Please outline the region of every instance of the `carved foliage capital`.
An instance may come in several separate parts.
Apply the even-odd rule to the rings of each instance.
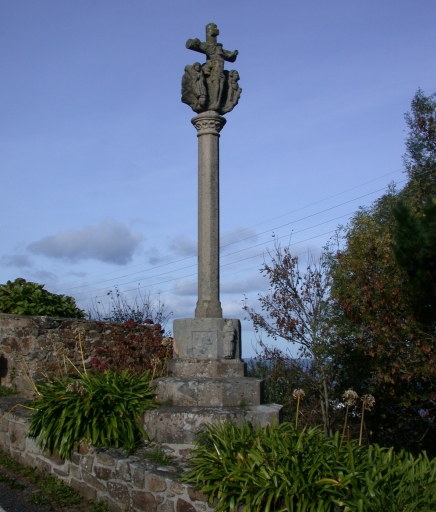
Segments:
[[[226,123],[226,119],[217,114],[216,112],[211,111],[209,112],[205,112],[193,118],[191,121],[194,126],[197,130],[199,136],[206,134],[218,135]]]

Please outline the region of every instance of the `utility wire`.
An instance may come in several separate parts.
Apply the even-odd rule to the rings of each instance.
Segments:
[[[267,230],[221,246],[221,249],[264,234],[307,219],[313,217],[342,206],[384,190],[386,189],[383,186],[382,188],[375,190],[339,204],[289,222],[281,225],[273,227]],[[166,266],[172,265],[197,256],[193,255],[170,262],[169,262],[140,271],[127,274],[117,277],[120,279],[134,275],[141,274]],[[113,280],[113,277],[85,285],[78,285],[73,287],[60,289],[63,292],[72,290],[86,286],[92,286]],[[194,264],[163,273],[163,274],[176,271],[185,269],[194,266]],[[252,247],[249,247],[241,250],[247,250]],[[162,275],[162,274],[157,274],[155,277]],[[85,292],[75,292],[78,293],[87,293]],[[93,289],[88,292],[92,293]]]
[[[356,189],[390,175],[397,173],[402,169],[397,169],[373,179],[340,192],[291,211],[269,219],[227,235],[220,236],[220,240],[229,236],[233,236],[238,233],[246,231],[253,228],[302,210],[318,204]],[[140,263],[120,269],[99,274],[88,278],[84,278],[84,280],[96,279],[96,278],[121,272],[131,268],[136,268],[144,265],[147,263]],[[83,280],[74,280],[58,285],[55,290],[60,291],[64,291],[76,288],[76,287],[65,288],[64,286],[79,282],[83,282]],[[178,260],[153,267],[143,270],[146,271],[182,261],[193,257],[195,256],[188,256]],[[162,260],[181,253],[185,251],[177,251],[177,252],[157,258],[157,260]],[[100,283],[105,281],[101,281],[96,283],[90,283],[89,286]],[[134,275],[134,273],[120,277],[125,277],[129,275]],[[89,285],[80,284],[80,287]],[[406,180],[401,180],[399,183]],[[140,271],[135,273],[142,273]]]

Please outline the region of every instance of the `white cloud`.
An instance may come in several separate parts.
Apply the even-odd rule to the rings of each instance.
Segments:
[[[96,226],[87,226],[80,230],[69,229],[69,230],[45,237],[28,245],[28,250],[33,253],[43,255],[52,258],[74,262],[91,259],[122,265],[130,262],[134,253],[143,239],[142,235],[133,233],[125,225],[110,219],[104,219]]]

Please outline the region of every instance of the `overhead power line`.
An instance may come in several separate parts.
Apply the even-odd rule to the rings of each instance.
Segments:
[[[272,221],[321,203],[330,199],[334,198],[378,180],[390,175],[394,174],[400,171],[402,169],[397,169],[373,179],[327,197],[288,212],[253,225],[230,234],[221,236],[221,240],[234,235],[254,228]],[[119,273],[129,269],[136,268],[148,264],[144,262],[112,271],[107,272],[78,280],[71,281],[58,285],[55,289],[56,292],[65,291],[84,286],[89,286],[82,283],[85,281]],[[172,264],[192,258],[193,256],[187,256],[171,262],[168,262],[133,273],[119,277],[125,277],[139,273],[144,272]],[[164,260],[172,256],[183,253],[185,251],[179,251],[166,255],[157,258],[157,260]],[[66,288],[67,285],[73,284],[79,282],[82,284],[78,286]],[[90,286],[111,280],[110,278],[109,280],[100,281],[96,283],[89,283]],[[237,243],[240,241],[232,242],[233,243]],[[271,228],[271,230],[279,228]],[[401,180],[399,183],[406,180]],[[230,245],[229,243],[224,246]]]

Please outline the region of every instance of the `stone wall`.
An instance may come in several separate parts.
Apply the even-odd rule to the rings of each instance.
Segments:
[[[119,339],[128,336],[141,336],[154,327],[149,325],[138,325],[128,326],[121,324],[86,320],[0,314],[0,383],[6,386],[15,386],[20,393],[31,394],[31,388],[26,375],[35,380],[41,379],[46,375],[50,377],[61,372],[65,360],[68,367],[68,358],[79,368],[83,365],[79,346],[79,335],[80,333],[85,360],[89,361],[97,348],[110,346]]]
[[[121,450],[111,449],[96,449],[81,445],[78,452],[73,453],[71,461],[61,459],[38,448],[33,440],[27,437],[29,422],[32,412],[21,407],[16,407],[7,414],[16,404],[23,403],[27,398],[14,395],[0,399],[0,448],[21,463],[55,475],[88,499],[107,501],[110,509],[116,512],[132,511],[137,512],[210,512],[214,510],[207,503],[203,494],[180,482],[180,476],[183,465],[176,465],[181,458],[175,458],[175,465],[162,467],[141,456],[126,457]],[[176,446],[174,455],[184,455],[177,452]]]

